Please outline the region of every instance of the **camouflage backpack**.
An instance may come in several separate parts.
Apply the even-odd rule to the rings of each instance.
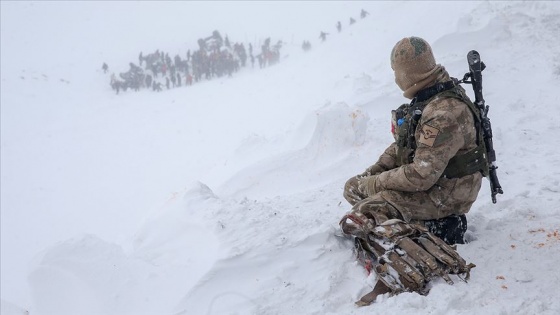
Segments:
[[[469,278],[471,269],[476,265],[468,263],[449,245],[422,226],[417,224],[410,224],[398,219],[391,219],[379,225],[375,225],[373,220],[360,213],[350,212],[341,219],[340,225],[343,232],[347,235],[355,236],[355,245],[358,260],[364,265],[367,270],[375,272],[378,278],[378,283],[372,291],[361,298],[356,304],[362,306],[371,304],[377,296],[385,293],[396,294],[403,292],[416,292],[425,296],[429,291],[428,284],[432,279],[441,277],[449,284],[453,284],[450,274],[458,275],[460,279],[466,282]]]

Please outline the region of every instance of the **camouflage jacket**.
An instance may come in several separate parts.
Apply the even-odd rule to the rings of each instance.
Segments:
[[[375,183],[375,190],[379,192],[387,190],[398,192],[425,192],[430,200],[423,200],[432,203],[425,207],[426,214],[419,208],[420,213],[413,215],[416,219],[440,217],[452,214],[462,214],[468,212],[472,204],[476,199],[481,186],[482,174],[478,172],[458,178],[447,178],[442,175],[452,157],[462,155],[477,147],[477,130],[475,126],[475,119],[467,104],[458,99],[436,95],[425,107],[416,129],[414,137],[416,142],[416,148],[414,156],[410,163],[400,165],[397,155],[397,142],[391,144],[380,157],[378,161],[367,170],[368,175],[378,173]],[[415,209],[399,209],[406,218]],[[398,209],[398,200],[394,200],[395,204]]]

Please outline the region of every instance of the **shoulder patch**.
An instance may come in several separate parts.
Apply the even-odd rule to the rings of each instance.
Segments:
[[[418,142],[430,147],[432,147],[433,146],[437,136],[440,132],[440,130],[434,127],[425,124],[421,126],[420,132],[421,134],[418,140]]]

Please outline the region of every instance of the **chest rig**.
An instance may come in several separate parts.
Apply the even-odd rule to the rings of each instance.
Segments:
[[[477,147],[464,154],[454,156],[449,162],[441,177],[452,178],[458,178],[475,173],[480,171],[483,176],[487,176],[489,172],[485,144],[483,140],[483,131],[481,127],[481,117],[479,109],[474,105],[466,95],[464,90],[458,84],[456,78],[452,80],[434,85],[418,92],[416,97],[412,100],[410,104],[404,104],[392,112],[392,121],[397,148],[396,157],[397,166],[405,165],[413,162],[415,151],[417,146],[415,136],[417,127],[423,111],[426,106],[437,96],[440,98],[455,98],[466,104],[473,115],[475,119],[475,127],[477,132],[476,139]]]

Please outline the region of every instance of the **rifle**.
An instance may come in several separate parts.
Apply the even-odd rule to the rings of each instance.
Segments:
[[[478,108],[480,112],[481,124],[483,132],[483,136],[486,148],[488,161],[490,186],[492,202],[497,203],[496,196],[498,194],[503,194],[503,191],[498,179],[496,171],[497,167],[496,162],[496,154],[493,147],[491,123],[487,115],[489,110],[489,106],[485,104],[482,92],[482,72],[486,66],[481,60],[480,55],[477,51],[471,50],[467,55],[467,59],[469,66],[469,72],[464,75],[463,79],[458,82],[461,83],[472,84],[473,89],[475,96],[475,101],[474,103]]]

